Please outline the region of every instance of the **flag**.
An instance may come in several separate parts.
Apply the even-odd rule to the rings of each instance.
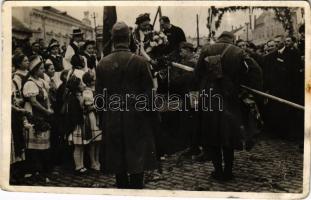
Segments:
[[[116,22],[117,21],[116,6],[106,6],[104,7],[103,20],[103,52],[104,56],[105,56],[111,53],[112,47],[111,35],[111,31],[113,26]]]

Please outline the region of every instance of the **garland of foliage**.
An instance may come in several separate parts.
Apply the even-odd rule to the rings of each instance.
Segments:
[[[216,30],[220,27],[223,15],[227,12],[235,12],[239,10],[257,9],[268,10],[273,10],[275,14],[275,19],[280,22],[284,28],[289,34],[293,34],[293,22],[291,16],[291,12],[290,8],[286,7],[277,7],[273,8],[263,7],[251,7],[253,8],[242,6],[234,6],[221,8],[217,8],[214,6],[211,7],[211,16],[207,16],[207,21],[210,22],[210,17],[218,19],[215,22],[215,26]],[[211,32],[211,25],[207,22],[207,27],[210,31],[210,36],[212,36],[216,33]]]

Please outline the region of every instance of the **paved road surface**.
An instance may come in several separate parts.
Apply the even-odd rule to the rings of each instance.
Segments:
[[[183,159],[178,163],[179,153],[167,157],[163,162],[163,173],[161,178],[157,176],[153,177],[148,176],[146,182],[146,188],[151,189],[184,190],[209,191],[225,191],[248,192],[281,192],[302,193],[303,154],[299,150],[297,142],[264,138],[261,138],[256,145],[250,152],[244,151],[236,152],[235,156],[236,160],[234,166],[235,179],[226,183],[213,180],[209,176],[213,169],[211,162],[201,163],[193,161],[190,159]],[[76,175],[70,170],[60,168],[56,170],[57,174],[51,174],[51,183],[45,183],[44,180],[34,177],[22,180],[21,185],[37,185],[77,187],[90,187],[109,188],[114,187],[114,177],[110,175],[104,175],[98,172],[92,172],[82,175]]]

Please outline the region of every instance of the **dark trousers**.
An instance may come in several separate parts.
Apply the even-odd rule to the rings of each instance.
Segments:
[[[124,189],[143,189],[143,183],[144,173],[132,174],[129,175],[125,172],[121,173],[119,173],[115,175],[116,179],[116,184],[117,188]]]
[[[65,135],[64,126],[63,121],[64,123],[64,116],[59,114],[55,114],[50,120],[51,128],[51,136],[50,140],[51,144],[50,152],[52,168],[56,166],[61,166],[59,165],[65,164],[63,163],[69,159],[65,156],[67,156],[69,152],[66,152],[67,141],[65,139]],[[72,154],[70,154],[71,158]]]
[[[184,133],[187,135],[185,143],[186,143],[188,147],[193,148],[198,148],[199,146],[199,141],[198,128],[199,124],[198,121],[199,121],[198,117],[199,117],[195,110],[191,109],[192,110],[181,112],[182,118],[182,130],[187,133]]]
[[[43,150],[27,149],[26,152],[27,172],[32,173],[38,172],[43,175],[47,175],[50,171],[51,169],[50,152],[49,148],[48,150]]]
[[[216,173],[223,173],[230,175],[232,174],[233,163],[234,157],[234,150],[233,148],[221,147],[211,147],[209,149],[212,156],[212,162]],[[224,161],[224,170],[222,166],[222,165],[222,161]]]
[[[19,184],[19,181],[23,178],[26,171],[25,172],[26,168],[26,162],[24,161],[19,161],[21,162],[17,162],[10,165],[10,184]]]

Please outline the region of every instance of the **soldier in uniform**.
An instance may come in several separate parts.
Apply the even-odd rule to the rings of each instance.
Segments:
[[[234,149],[239,146],[241,137],[242,113],[240,100],[238,96],[240,92],[240,84],[245,84],[253,88],[258,88],[262,80],[260,67],[240,48],[233,45],[234,39],[234,35],[230,32],[224,31],[219,37],[216,43],[203,47],[195,72],[195,79],[201,94],[203,91],[207,92],[212,91],[212,97],[204,98],[199,98],[199,109],[201,108],[199,120],[200,124],[199,126],[202,137],[201,140],[205,142],[207,147],[211,154],[213,166],[215,170],[212,174],[212,177],[218,180],[229,180],[233,178],[232,170],[234,158]],[[203,105],[209,105],[209,100],[211,104],[208,110],[203,109]],[[224,167],[221,165],[224,159]]]
[[[100,113],[101,119],[100,125],[103,131],[105,140],[103,138],[104,154],[103,165],[106,172],[114,173],[116,176],[116,184],[118,188],[125,188],[138,189],[143,188],[143,179],[145,170],[157,168],[156,164],[155,146],[152,125],[152,118],[153,112],[142,111],[138,111],[135,106],[136,104],[130,99],[124,101],[127,94],[131,94],[135,95],[144,94],[149,98],[153,87],[152,77],[148,66],[148,62],[145,59],[130,52],[129,47],[129,27],[123,22],[117,22],[112,29],[112,40],[114,47],[114,51],[100,61],[96,69],[96,94],[107,95],[108,101],[114,95],[118,95],[126,105],[127,112],[123,103],[117,111],[107,108],[105,112]],[[110,106],[110,101],[105,103]]]

